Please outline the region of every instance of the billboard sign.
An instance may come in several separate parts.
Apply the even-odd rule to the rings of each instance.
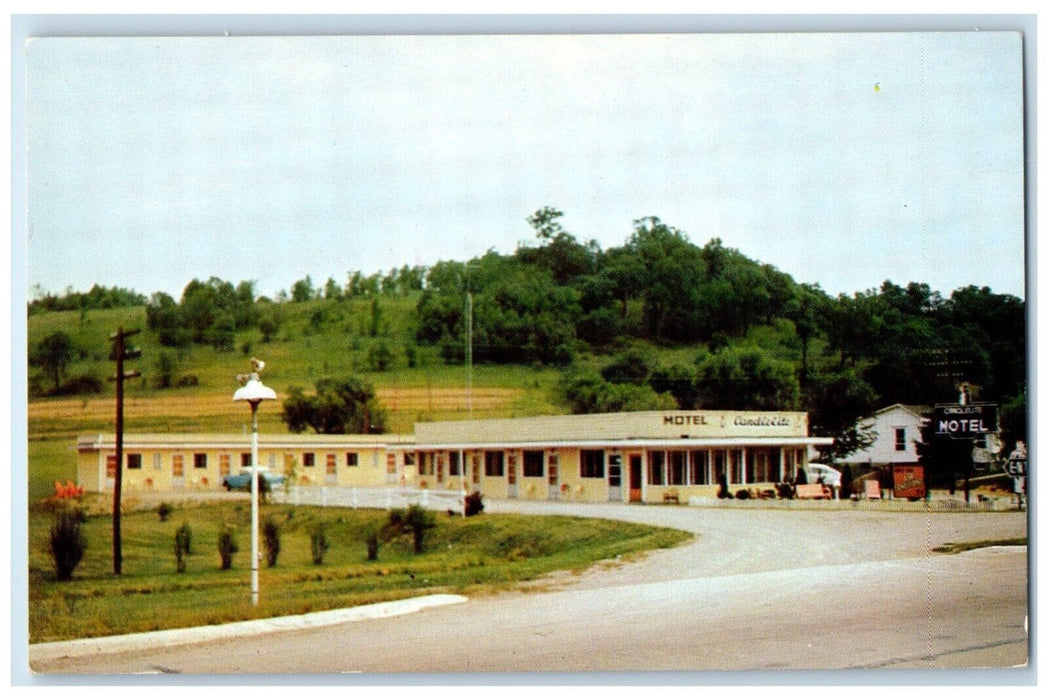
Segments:
[[[893,470],[894,481],[893,494],[894,498],[901,498],[920,499],[925,497],[926,491],[924,476],[924,468],[920,466],[895,466]]]
[[[936,434],[948,436],[952,438],[974,438],[998,431],[997,404],[976,404],[970,405],[952,404],[950,405],[938,405],[934,408],[932,418]]]

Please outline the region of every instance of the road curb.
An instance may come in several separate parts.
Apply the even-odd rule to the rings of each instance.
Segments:
[[[96,638],[34,644],[28,647],[31,662],[98,654],[116,653],[156,647],[198,643],[274,632],[321,627],[351,622],[390,617],[418,612],[426,608],[466,602],[467,598],[458,595],[438,594],[362,606],[300,615],[253,620],[210,626],[178,629]]]

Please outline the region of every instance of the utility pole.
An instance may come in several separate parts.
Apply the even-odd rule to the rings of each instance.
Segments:
[[[116,375],[110,379],[116,381],[116,469],[114,479],[113,514],[112,532],[113,538],[113,565],[114,575],[122,575],[121,522],[121,505],[123,462],[123,424],[124,380],[140,376],[138,371],[124,372],[124,360],[138,358],[142,351],[138,348],[129,349],[126,345],[126,338],[139,333],[139,329],[126,331],[121,326],[117,332],[111,335],[111,340],[114,344],[110,359],[116,360]]]

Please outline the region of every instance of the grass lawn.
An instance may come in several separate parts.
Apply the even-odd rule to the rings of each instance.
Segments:
[[[409,533],[382,544],[376,561],[366,560],[366,533],[382,527],[389,517],[385,511],[278,505],[263,505],[259,522],[271,516],[281,530],[281,548],[276,567],[260,569],[260,601],[257,607],[250,605],[250,504],[245,500],[178,507],[166,522],[152,510],[127,513],[122,520],[123,576],[112,575],[111,516],[90,516],[83,527],[89,546],[71,582],[57,582],[47,544],[53,515],[40,507],[31,510],[29,524],[29,630],[31,643],[203,625],[340,608],[435,593],[479,594],[501,590],[557,570],[580,570],[597,561],[675,545],[692,537],[688,532],[598,519],[485,514],[465,519],[437,512],[437,527],[427,533],[425,553],[414,555]],[[231,570],[221,570],[217,545],[218,533],[226,523],[235,529],[239,547]],[[176,572],[173,533],[185,522],[192,529],[192,549],[185,574]],[[331,545],[321,566],[311,562],[310,530],[318,521],[324,521]]]

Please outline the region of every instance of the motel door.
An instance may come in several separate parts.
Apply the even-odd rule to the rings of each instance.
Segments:
[[[631,454],[629,457],[629,502],[641,502],[643,497],[642,494],[642,487],[643,471],[641,454]]]
[[[611,454],[608,458],[608,501],[617,502],[622,500],[622,491],[621,487],[622,475],[622,456],[618,454]]]
[[[507,497],[513,499],[518,498],[517,473],[517,456],[515,452],[509,452],[507,455]]]

